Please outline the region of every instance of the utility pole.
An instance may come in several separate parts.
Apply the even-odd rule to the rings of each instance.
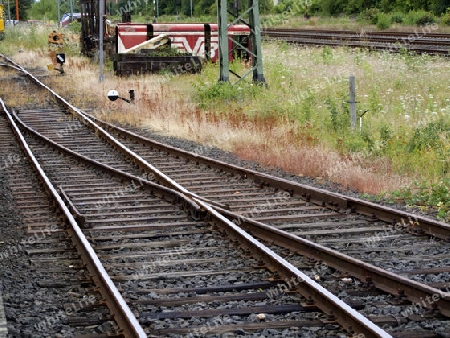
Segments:
[[[104,79],[103,74],[103,56],[104,34],[104,19],[105,5],[104,0],[100,0],[99,3],[99,33],[99,61],[100,65],[99,70],[99,83],[102,83]]]
[[[227,0],[218,0],[218,22],[219,56],[219,64],[220,68],[219,73],[219,82],[229,82],[229,69],[228,46],[228,37],[227,14]]]

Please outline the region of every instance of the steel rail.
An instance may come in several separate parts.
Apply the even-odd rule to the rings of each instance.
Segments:
[[[346,30],[337,30],[315,29],[282,28],[269,28],[262,30],[262,33],[272,33],[295,34],[326,36],[330,36],[331,35],[337,37],[342,36],[377,37],[403,38],[412,40],[420,38],[429,39],[442,39],[450,42],[450,33],[433,33],[425,30],[412,32],[398,31],[371,31],[362,29],[358,31]]]
[[[212,205],[217,205],[221,207],[224,206],[217,202],[206,199],[203,197],[189,191],[156,168],[130,149],[126,147],[119,141],[111,135],[106,132],[105,130],[92,120],[90,115],[87,114],[71,104],[66,100],[38,79],[32,74],[24,69],[23,67],[12,60],[1,54],[0,55],[2,56],[21,70],[26,75],[32,79],[37,84],[46,89],[62,104],[73,112],[80,118],[83,123],[92,128],[104,138],[111,145],[130,159],[133,163],[137,163],[144,169],[148,170],[165,183],[164,185],[177,190],[188,196],[205,201]]]
[[[405,48],[411,51],[422,53],[434,53],[444,55],[449,55],[448,47],[450,46],[450,35],[441,33],[432,33],[427,31],[410,33],[404,32],[390,32],[348,31],[310,30],[287,29],[267,29],[262,32],[262,35],[268,38],[287,40],[289,42],[312,45],[335,45],[353,47],[363,47],[372,49],[387,50],[395,52]]]
[[[351,209],[356,209],[358,208],[364,211],[364,207],[355,206],[350,203],[349,205],[348,198],[344,196],[342,199],[340,196],[337,196],[339,202],[333,201],[329,202],[330,207],[342,207],[344,204],[347,209],[350,205]],[[190,193],[189,192],[189,196],[194,197],[195,201],[204,208],[209,211],[212,210],[212,207],[205,203],[203,199],[196,199],[195,196]],[[262,184],[268,185],[270,184],[267,184],[267,180],[273,179],[270,175],[265,175],[267,176],[265,180],[261,180]],[[84,112],[83,114],[80,110],[80,118],[86,118],[86,120],[90,120],[89,119]],[[107,134],[104,130],[105,136],[107,138],[113,139],[116,140],[112,136]],[[113,142],[116,145],[120,144],[123,148],[128,149],[119,142],[117,141],[118,143]],[[291,186],[291,188],[289,189],[285,189],[291,192],[293,195],[294,191]],[[257,175],[261,175],[261,174],[254,172],[253,173]],[[94,125],[96,124],[92,121],[89,121]],[[134,158],[139,160],[139,155],[138,157],[134,157]],[[285,181],[290,184],[293,182]],[[277,182],[278,181],[280,180],[275,178]],[[284,274],[285,273],[289,275],[285,270]],[[322,193],[322,190],[321,192],[319,188],[319,192]],[[144,164],[146,163],[144,159]],[[132,153],[136,155],[135,153],[131,152]],[[322,197],[320,193],[319,195]],[[296,193],[298,193],[297,190]],[[311,196],[308,197],[311,198]],[[335,195],[337,194],[332,194]],[[285,267],[283,268],[286,269]]]
[[[258,255],[274,267],[279,274],[285,278],[293,288],[298,290],[301,294],[310,296],[321,310],[334,316],[340,324],[350,332],[357,334],[363,334],[365,338],[372,337],[393,337],[371,321],[349,306],[337,297],[310,278],[284,259],[251,236],[240,227],[221,214],[212,207],[200,200],[195,200],[198,204],[207,210],[210,216],[215,218],[224,229],[244,246],[249,248],[253,253]]]
[[[112,167],[80,154],[57,143],[28,126],[18,118],[17,114],[13,112],[12,115],[16,122],[25,130],[43,141],[50,146],[61,151],[65,152],[71,156],[85,163],[98,168],[114,176],[121,178],[126,178],[133,182],[137,182],[140,186],[144,186],[148,188],[152,194],[156,192],[166,198],[170,196],[170,200],[175,201],[179,201],[185,197],[185,195],[177,190],[172,189],[162,185],[157,184],[153,182]],[[190,199],[184,198],[184,206],[190,210],[192,218],[200,218],[202,213],[203,212],[199,206]],[[81,215],[75,210],[73,210],[75,214]],[[60,190],[65,191],[62,186]]]
[[[389,293],[395,295],[399,295],[399,289],[402,296],[407,297],[411,301],[420,304],[424,303],[424,299],[433,299],[424,306],[432,310],[435,305],[443,315],[450,317],[450,293],[431,287],[388,271],[344,254],[332,249],[290,233],[226,210],[218,210],[222,214],[228,218],[255,237],[314,259],[322,261],[329,266],[343,272],[346,272],[364,282],[369,281],[376,287]]]
[[[147,336],[109,276],[104,268],[102,264],[71,213],[36,159],[11,115],[6,107],[4,102],[0,97],[0,103],[17,138],[26,155],[42,181],[49,194],[64,215],[70,226],[67,230],[71,233],[70,237],[76,246],[96,285],[100,286],[99,291],[104,298],[117,323],[127,337],[147,337]]]
[[[450,41],[450,33],[437,33],[429,32],[425,30],[412,32],[398,31],[371,31],[362,29],[358,31],[350,30],[337,30],[315,29],[282,28],[268,28],[262,30],[262,33],[273,33],[296,34],[300,34],[316,36],[352,37],[352,36],[369,37],[381,37],[408,38],[411,40],[415,38],[442,39]]]
[[[321,310],[336,317],[338,323],[349,331],[364,334],[365,337],[380,337],[384,338],[391,337],[389,334],[335,296],[301,272],[292,265],[256,240],[240,228],[213,209],[209,204],[205,203],[203,199],[194,199],[194,201],[204,210],[208,211],[211,223],[221,226],[226,226],[227,232],[232,233],[232,237],[251,249],[254,254],[265,259],[269,266],[274,267],[286,280],[291,282],[295,281],[296,289],[302,294],[306,296],[310,296]],[[44,141],[54,146],[58,145],[49,139],[40,135]],[[63,205],[64,203],[58,193],[52,187],[53,193]],[[64,205],[66,213],[70,216],[70,220],[76,224],[76,222],[68,209]],[[27,131],[32,132],[37,136],[40,134],[28,127],[26,127]],[[114,172],[119,173],[118,170],[111,168]],[[189,200],[189,197],[181,195],[185,199]],[[58,149],[66,151],[63,146]],[[82,234],[81,229],[77,226],[79,232]],[[69,150],[72,154],[76,153]],[[92,160],[85,158],[85,160]]]
[[[249,247],[254,254],[265,261],[269,267],[270,266],[274,269],[290,283],[295,283],[296,287],[300,293],[306,296],[310,296],[321,310],[334,316],[340,324],[350,332],[362,333],[366,337],[392,337],[389,334],[315,282],[278,255],[260,243],[243,230],[220,214],[211,206],[200,199],[195,199],[195,204],[191,202],[190,198],[173,189],[169,191],[182,198],[191,206],[199,207],[207,211],[212,223],[223,228],[224,226],[231,237],[238,241],[245,247]],[[138,180],[153,187],[168,191],[168,188],[139,178],[83,156],[54,142],[26,125],[15,115],[14,117],[26,131],[41,139],[48,144],[56,148],[80,159],[100,167],[117,175],[122,175],[128,178]]]
[[[178,190],[187,196],[194,197],[221,208],[228,208],[222,204],[209,200],[189,191],[153,166],[137,154],[126,147],[102,128],[100,124],[106,128],[113,129],[126,134],[130,137],[141,142],[162,148],[168,152],[180,156],[184,156],[207,165],[221,169],[225,168],[262,184],[286,190],[292,195],[304,197],[308,201],[334,209],[347,209],[365,215],[373,216],[383,221],[394,224],[402,222],[412,223],[415,228],[420,228],[423,233],[442,239],[450,241],[450,226],[443,222],[437,221],[420,215],[416,215],[352,197],[301,184],[254,171],[188,152],[153,141],[102,121],[76,108],[18,64],[8,58],[3,56],[39,85],[44,87],[64,105],[77,114],[81,119],[100,132],[106,140],[116,147],[133,161],[153,173],[163,181],[168,187]]]
[[[285,190],[293,196],[301,197],[316,204],[328,207],[332,209],[345,209],[381,220],[394,225],[401,224],[406,224],[415,231],[420,231],[427,234],[450,242],[450,226],[443,222],[435,220],[425,216],[417,215],[353,197],[302,184],[244,168],[200,155],[154,141],[122,128],[100,120],[92,116],[91,118],[96,121],[97,124],[102,125],[104,129],[117,132],[139,143],[158,148],[174,156],[178,156],[186,158],[191,161],[218,169],[225,170],[250,179],[262,185]],[[217,206],[228,210],[221,205]]]
[[[140,182],[173,194],[182,198],[192,207],[196,207],[206,211],[209,214],[202,217],[209,217],[210,222],[222,228],[234,239],[239,242],[245,247],[250,247],[253,254],[264,261],[264,263],[276,270],[288,283],[294,283],[297,289],[301,294],[310,296],[321,310],[336,317],[338,323],[350,332],[354,332],[358,334],[364,334],[364,337],[376,337],[385,338],[392,337],[388,333],[345,303],[301,272],[291,264],[255,239],[235,224],[217,212],[214,208],[199,198],[192,200],[179,192],[157,184],[144,180],[140,179]],[[138,180],[139,178],[127,173],[125,173],[79,154],[58,144],[35,131],[31,128],[18,121],[27,131],[42,139],[46,143],[79,159],[107,170],[116,175],[120,174],[128,178]],[[66,202],[71,202],[68,198]],[[76,211],[71,209],[72,212]]]

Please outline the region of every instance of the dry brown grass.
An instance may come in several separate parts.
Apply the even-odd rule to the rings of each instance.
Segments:
[[[301,176],[315,177],[320,182],[327,180],[337,183],[345,188],[368,193],[379,193],[389,191],[394,187],[402,186],[411,182],[399,176],[394,175],[390,172],[388,163],[380,163],[375,165],[366,161],[361,161],[357,158],[344,158],[335,152],[318,147],[288,147],[284,148],[280,147],[275,148],[264,146],[247,146],[243,146],[237,147],[236,152],[239,156],[250,160],[257,161],[266,165],[279,167],[289,172],[295,173]]]
[[[379,193],[403,186],[405,181],[390,172],[390,164],[381,159],[376,163],[371,163],[362,156],[345,157],[336,152],[324,149],[317,145],[317,140],[306,137],[300,126],[295,123],[257,117],[244,117],[237,112],[221,116],[199,110],[191,99],[193,88],[189,85],[190,75],[186,75],[182,80],[161,75],[123,78],[114,77],[109,71],[104,77],[104,82],[99,83],[97,66],[85,58],[71,57],[65,66],[66,74],[62,76],[55,72],[42,79],[73,104],[92,113],[105,120],[147,128],[163,134],[187,139],[233,152],[244,159],[260,162],[268,166],[281,168],[300,176],[318,177],[333,181],[345,187],[367,193]],[[16,55],[14,59],[30,67],[45,68],[49,61],[30,52]],[[136,104],[129,104],[121,100],[110,102],[105,94],[111,89],[117,89],[121,96],[128,97],[128,89],[136,90]],[[10,105],[20,105],[21,101],[10,101]],[[3,88],[0,95],[4,95]]]

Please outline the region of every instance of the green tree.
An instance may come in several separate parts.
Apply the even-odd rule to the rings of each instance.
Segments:
[[[217,9],[216,0],[198,0],[196,1],[195,2],[195,15],[216,15],[217,13]]]
[[[378,1],[374,0],[349,0],[345,1],[347,3],[344,7],[345,14],[353,14],[360,13],[362,8],[363,9],[364,9],[376,7]]]
[[[27,11],[28,17],[29,19],[38,20],[52,20],[56,21],[58,19],[57,6],[56,0],[40,0],[33,3]],[[60,14],[61,18],[64,13],[70,12],[70,8],[68,0],[59,0]],[[79,12],[79,8],[75,4],[74,12]]]
[[[348,4],[348,0],[322,0],[318,2],[318,3],[320,7],[323,14],[328,15],[332,15],[332,16],[340,14],[344,12],[344,10]]]
[[[354,14],[361,12],[361,9],[374,8],[378,9],[383,12],[397,11],[406,13],[410,11],[432,11],[436,14],[443,14],[450,5],[450,0],[396,0],[392,1],[388,0],[317,0],[316,6],[320,9],[322,13],[327,15]]]
[[[34,3],[29,10],[28,13],[29,18],[35,20],[57,20],[57,7],[55,1],[56,0],[41,0],[39,1]]]
[[[434,14],[439,15],[440,15],[446,12],[447,8],[450,8],[450,0],[435,0],[433,6],[433,10]]]
[[[19,18],[21,21],[26,20],[28,20],[28,13],[27,13],[33,2],[33,0],[20,0],[19,3]],[[8,16],[7,12],[8,8],[8,3],[10,8],[10,13],[11,19],[15,19],[16,17],[16,2],[13,0],[3,0],[3,3],[5,11],[5,16]],[[2,1],[0,0],[0,4]]]

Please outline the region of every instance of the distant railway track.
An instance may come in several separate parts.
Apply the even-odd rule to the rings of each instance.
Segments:
[[[372,50],[385,50],[391,52],[409,51],[420,54],[424,53],[445,56],[449,54],[450,46],[450,34],[438,33],[432,33],[430,27],[418,28],[416,32],[395,32],[373,31],[348,31],[326,30],[282,29],[267,29],[262,31],[262,36],[271,39],[283,40],[292,43],[304,45],[346,46],[353,48],[362,48]]]
[[[292,327],[307,326],[308,317],[296,317],[298,312],[305,314],[309,306],[322,321],[309,323],[338,334],[344,328],[349,332],[377,337],[393,335],[398,337],[429,336],[440,337],[440,329],[448,327],[450,312],[448,289],[448,250],[449,228],[447,224],[411,214],[233,166],[152,141],[133,132],[102,122],[67,104],[63,98],[57,98],[65,108],[20,110],[10,115],[11,124],[16,123],[51,182],[60,191],[54,191],[70,210],[107,269],[113,271],[112,280],[123,283],[128,305],[139,313],[139,322],[144,325],[147,333],[166,335],[171,333],[186,334],[205,326],[209,322],[189,322],[189,328],[173,324],[183,318],[203,317],[206,312],[216,315],[247,316],[265,313],[271,316],[264,322],[222,322],[218,325],[209,324],[210,333],[238,330],[288,329]],[[212,287],[188,287],[200,282],[195,277],[222,274],[241,281],[238,294],[212,294],[202,299],[198,293],[236,291],[236,283]],[[194,313],[181,307],[207,299],[215,304],[240,299],[246,302],[246,310],[222,312],[210,308]],[[267,256],[275,257],[274,251],[339,296],[365,316],[356,314],[313,282],[285,261],[267,261]],[[235,224],[266,243],[265,253],[260,251],[261,245],[242,233]],[[155,278],[155,274],[174,287],[160,288]],[[229,257],[245,257],[239,260],[239,274],[233,267]],[[158,257],[169,257],[169,263],[180,256],[182,262],[174,267]],[[186,292],[197,294],[189,299],[181,300],[174,295]],[[221,254],[193,256],[192,247],[201,253],[213,251]],[[230,233],[243,247],[234,245],[224,233]],[[278,307],[261,307],[261,302],[272,304],[275,298]],[[180,286],[174,281],[181,278],[191,281]],[[280,314],[296,319],[287,324]],[[159,314],[164,303],[174,305]],[[336,322],[341,325],[326,328],[323,324]],[[388,334],[376,326],[387,326]],[[321,317],[319,308],[329,316]],[[392,260],[392,250],[396,252],[396,260]],[[163,321],[173,321],[164,327]],[[208,285],[218,283],[213,279]]]

